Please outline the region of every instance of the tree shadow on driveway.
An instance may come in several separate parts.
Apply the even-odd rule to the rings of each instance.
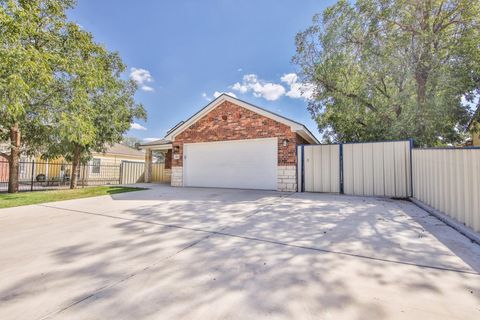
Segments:
[[[113,200],[129,203],[113,208],[101,208],[91,211],[66,203],[61,204],[63,221],[54,220],[36,233],[39,255],[36,263],[25,267],[14,265],[3,276],[13,275],[15,268],[21,273],[0,286],[0,315],[22,318],[40,318],[45,315],[61,319],[117,318],[122,319],[234,319],[257,318],[291,319],[326,318],[340,319],[435,318],[476,318],[478,314],[480,276],[474,270],[477,265],[470,266],[416,221],[417,217],[396,202],[373,199],[330,195],[241,192],[236,197],[234,191],[176,189],[155,200],[153,194]],[[464,249],[475,255],[479,249],[459,240]],[[41,231],[58,227],[57,231],[42,238]],[[26,241],[29,230],[24,230],[25,237],[16,240]]]

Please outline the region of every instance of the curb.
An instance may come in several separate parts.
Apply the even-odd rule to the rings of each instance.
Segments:
[[[470,228],[448,216],[444,213],[436,209],[429,206],[414,198],[410,198],[410,201],[419,207],[440,220],[454,229],[468,238],[472,241],[480,245],[480,234],[474,231]]]

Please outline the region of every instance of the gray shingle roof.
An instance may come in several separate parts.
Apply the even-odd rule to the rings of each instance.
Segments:
[[[160,140],[156,140],[144,143],[141,143],[140,146],[152,146],[161,145],[169,144],[173,143],[169,140],[163,139],[158,139]]]
[[[107,148],[105,154],[122,155],[127,156],[131,156],[144,157],[145,155],[144,151],[143,150],[139,150],[123,145],[119,143],[116,143],[112,146]]]

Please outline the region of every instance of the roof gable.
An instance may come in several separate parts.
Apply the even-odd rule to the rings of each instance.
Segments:
[[[236,98],[230,96],[226,94],[222,94],[206,106],[182,123],[181,123],[169,131],[166,136],[165,139],[173,141],[177,135],[178,135],[214,109],[222,104],[223,102],[228,101],[238,106],[246,109],[250,111],[271,119],[277,122],[281,123],[290,127],[292,131],[296,132],[303,136],[308,141],[312,143],[318,143],[317,139],[313,135],[305,126],[297,122],[272,112],[256,106]]]

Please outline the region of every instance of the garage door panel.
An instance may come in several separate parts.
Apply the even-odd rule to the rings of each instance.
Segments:
[[[277,138],[270,139],[258,139],[200,143],[185,144],[184,174],[185,178],[185,186],[208,187],[235,188],[260,189],[275,190],[277,186]]]

